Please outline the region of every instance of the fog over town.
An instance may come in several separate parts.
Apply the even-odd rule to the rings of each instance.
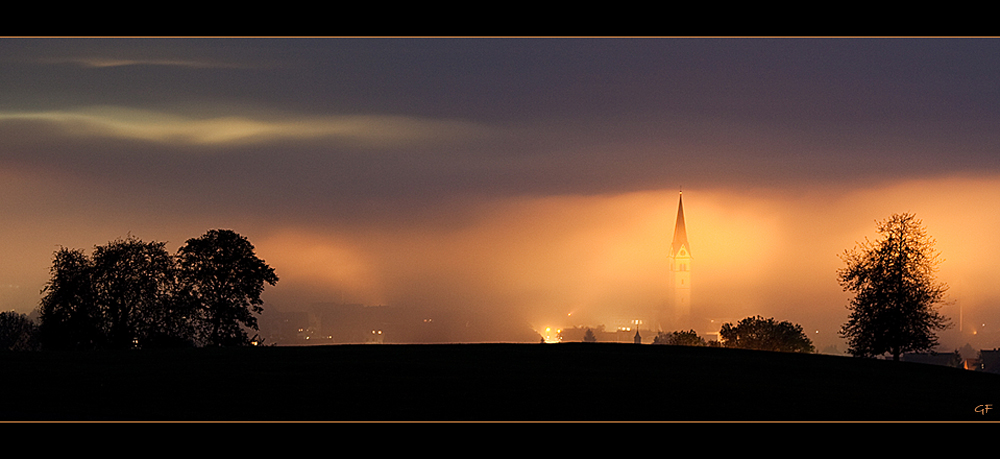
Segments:
[[[210,228],[229,228],[247,237],[281,280],[265,290],[262,331],[300,313],[343,304],[375,307],[426,328],[383,340],[537,342],[547,330],[618,325],[671,305],[670,257],[681,189],[691,257],[691,327],[704,334],[720,323],[757,315],[801,324],[818,349],[847,350],[837,332],[847,319],[848,295],[837,282],[838,255],[875,234],[875,221],[909,211],[922,220],[942,257],[937,278],[951,287],[942,313],[954,322],[941,336],[941,351],[1000,347],[1000,214],[993,209],[1000,200],[1000,84],[1000,39],[782,38],[452,38],[60,39],[0,39],[0,137],[0,309],[28,313],[38,307],[54,252],[61,247],[88,249],[128,235],[165,243],[171,252]]]

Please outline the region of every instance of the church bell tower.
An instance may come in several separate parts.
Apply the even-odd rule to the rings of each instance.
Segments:
[[[673,292],[673,306],[675,326],[679,326],[683,329],[689,326],[691,293],[691,254],[690,247],[687,237],[683,209],[682,193],[680,193],[675,227],[670,252],[671,285]]]

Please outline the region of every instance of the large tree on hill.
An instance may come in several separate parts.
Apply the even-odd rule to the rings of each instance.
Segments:
[[[111,348],[127,348],[174,335],[184,318],[183,314],[174,310],[173,297],[176,280],[174,261],[162,242],[145,242],[131,236],[102,246],[97,246],[92,256],[92,270],[91,280],[94,290],[94,297],[102,315],[107,343]]]
[[[720,331],[720,338],[722,345],[728,348],[748,349],[781,352],[793,352],[810,353],[814,351],[814,347],[811,341],[805,334],[801,326],[787,321],[779,322],[772,318],[765,319],[759,316],[745,318],[734,325],[730,323],[724,323]]]
[[[187,317],[174,305],[175,271],[173,259],[165,249],[165,243],[145,242],[132,236],[95,247],[93,255],[89,257],[81,250],[62,248],[56,252],[50,272],[51,278],[44,288],[40,311],[40,340],[45,348],[65,349],[108,348],[126,348],[151,344],[166,337],[185,339],[184,327]]]
[[[851,312],[848,320],[839,333],[848,340],[849,352],[854,356],[872,357],[890,353],[896,362],[904,352],[931,350],[938,342],[935,331],[947,328],[948,320],[936,311],[944,301],[947,286],[936,281],[934,274],[939,263],[933,240],[913,213],[893,214],[886,220],[877,222],[878,240],[872,242],[867,239],[841,256],[846,266],[838,271],[839,281],[844,290],[855,293],[848,307]]]
[[[89,258],[82,250],[62,248],[55,253],[50,279],[44,288],[40,309],[39,341],[45,349],[74,349],[189,346],[197,344],[224,345],[244,345],[249,341],[243,327],[257,329],[256,318],[251,314],[262,312],[260,295],[266,282],[272,285],[278,280],[273,270],[253,254],[253,246],[244,238],[229,230],[212,230],[201,238],[189,240],[176,257],[169,255],[163,242],[144,242],[132,237],[97,246]]]
[[[244,329],[258,329],[255,314],[262,312],[262,301],[260,297],[266,284],[275,285],[278,279],[273,269],[255,255],[253,245],[244,237],[231,230],[215,229],[198,238],[190,239],[178,251],[181,284],[184,294],[200,313],[205,328],[203,338],[208,345],[246,345],[250,341]]]
[[[43,296],[40,306],[39,340],[45,349],[74,349],[99,347],[105,342],[103,320],[95,300],[94,290],[92,282],[92,261],[82,250],[63,248],[56,250],[50,272],[50,279],[42,290]]]

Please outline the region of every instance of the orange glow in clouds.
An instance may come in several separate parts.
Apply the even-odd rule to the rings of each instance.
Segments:
[[[514,198],[467,205],[454,213],[442,212],[450,221],[400,219],[381,226],[310,226],[259,228],[230,227],[250,238],[260,256],[273,266],[281,279],[276,287],[265,289],[266,307],[293,310],[313,302],[343,301],[373,305],[386,304],[419,308],[456,308],[530,324],[538,331],[583,325],[612,327],[622,319],[642,318],[641,311],[664,306],[669,297],[667,256],[677,209],[676,189],[611,195]],[[808,192],[684,190],[685,218],[693,256],[692,313],[711,319],[737,320],[755,314],[796,322],[818,333],[817,347],[840,343],[836,332],[846,319],[847,296],[836,282],[836,270],[843,264],[838,255],[866,237],[875,237],[874,222],[896,212],[915,212],[923,221],[943,256],[938,278],[951,286],[944,314],[982,337],[999,331],[1000,284],[994,279],[1000,254],[1000,213],[992,212],[989,203],[1000,202],[1000,178],[950,178],[903,182],[875,188],[850,190],[820,189]],[[29,174],[4,172],[9,196],[25,195],[16,209],[24,217],[8,222],[2,234],[9,262],[1,265],[0,300],[5,308],[27,313],[37,306],[53,253],[60,245],[88,250],[129,233],[142,239],[168,241],[170,250],[213,227],[229,227],[225,221],[203,217],[190,221],[158,217],[154,210],[120,223],[98,209],[73,209],[65,214],[25,213],[35,208],[27,199],[52,193]]]
[[[337,301],[338,292],[346,295],[348,302],[460,308],[528,321],[541,334],[548,327],[612,325],[619,317],[631,317],[638,311],[664,306],[668,295],[667,255],[676,213],[676,190],[601,196],[573,196],[513,199],[480,205],[461,225],[402,222],[395,229],[285,230],[258,241],[259,250],[283,278],[275,290],[310,285],[330,296],[324,301]],[[984,257],[983,253],[1000,254],[1000,244],[990,229],[1000,227],[1000,215],[984,212],[976,202],[1000,202],[1000,180],[953,180],[906,182],[890,187],[841,193],[827,190],[788,196],[774,192],[754,194],[690,190],[685,193],[685,213],[693,257],[692,310],[707,320],[722,317],[734,320],[757,314],[800,323],[823,339],[840,342],[835,333],[846,318],[846,295],[837,284],[835,271],[842,263],[837,256],[865,237],[874,237],[874,221],[895,212],[915,211],[935,238],[945,260],[939,278],[952,286],[952,298],[963,302],[967,318],[1000,297],[1000,289],[989,278],[996,257]],[[942,311],[957,320],[957,311]]]
[[[267,260],[284,271],[283,279],[319,284],[349,292],[349,301],[374,304],[382,302],[419,303],[434,306],[452,305],[521,315],[533,323],[571,324],[578,322],[609,320],[617,313],[662,306],[668,295],[666,280],[668,250],[676,212],[676,192],[649,192],[607,196],[582,196],[518,199],[482,206],[472,221],[452,227],[400,225],[400,231],[360,231],[334,235],[313,231],[285,231],[260,242],[259,247],[267,247]],[[744,269],[746,260],[769,263],[764,254],[773,252],[777,232],[771,219],[757,217],[751,208],[721,207],[692,193],[688,212],[689,230],[695,261],[704,265],[695,276],[695,284],[723,278],[731,286],[752,283],[764,270]]]

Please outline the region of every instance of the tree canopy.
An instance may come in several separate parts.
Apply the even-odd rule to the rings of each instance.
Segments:
[[[261,294],[265,283],[274,285],[278,279],[272,268],[255,256],[249,241],[231,230],[212,230],[200,238],[192,239],[179,249],[177,256],[170,256],[162,242],[145,242],[131,236],[96,247],[91,257],[81,250],[62,248],[56,252],[40,308],[39,340],[45,348],[68,349],[155,347],[186,345],[245,345],[250,343],[243,328],[258,329],[254,315],[262,312]]]
[[[707,342],[702,338],[698,336],[696,332],[692,329],[687,331],[659,332],[654,339],[653,344],[684,346],[693,346],[698,347],[707,346]]]
[[[253,245],[244,237],[230,230],[211,230],[203,236],[189,240],[178,251],[181,281],[187,295],[194,303],[208,328],[206,339],[209,345],[245,345],[249,340],[244,328],[257,329],[257,321],[253,313],[261,313],[263,302],[260,297],[266,284],[275,285],[278,279],[273,269],[255,255]]]
[[[57,250],[50,271],[50,279],[42,290],[43,296],[40,307],[39,339],[45,348],[55,348],[62,349],[99,347],[104,345],[105,323],[96,300],[93,282],[93,262],[82,250],[64,248]]]
[[[936,281],[934,274],[939,263],[933,240],[913,213],[893,214],[877,224],[878,239],[873,242],[866,240],[840,256],[847,266],[837,271],[841,287],[855,295],[850,301],[848,322],[842,326],[840,334],[848,340],[848,352],[855,356],[868,357],[891,354],[897,362],[902,353],[930,350],[939,343],[935,331],[947,328],[949,321],[936,310],[944,303],[947,286]]]
[[[26,315],[17,313],[13,311],[8,311],[4,312],[0,312],[0,351],[19,351],[34,350],[38,347],[37,342],[37,327],[33,321]]]
[[[132,237],[96,247],[91,259],[91,285],[92,293],[102,324],[104,343],[113,348],[125,348],[176,333],[175,327],[181,318],[171,310],[171,298],[176,283],[175,264],[163,242],[145,242]]]
[[[724,347],[731,348],[759,350],[779,352],[793,352],[810,353],[814,351],[814,347],[811,341],[805,334],[801,326],[787,321],[778,322],[773,318],[765,319],[759,316],[745,318],[734,325],[730,323],[724,323],[720,331],[720,339]]]

